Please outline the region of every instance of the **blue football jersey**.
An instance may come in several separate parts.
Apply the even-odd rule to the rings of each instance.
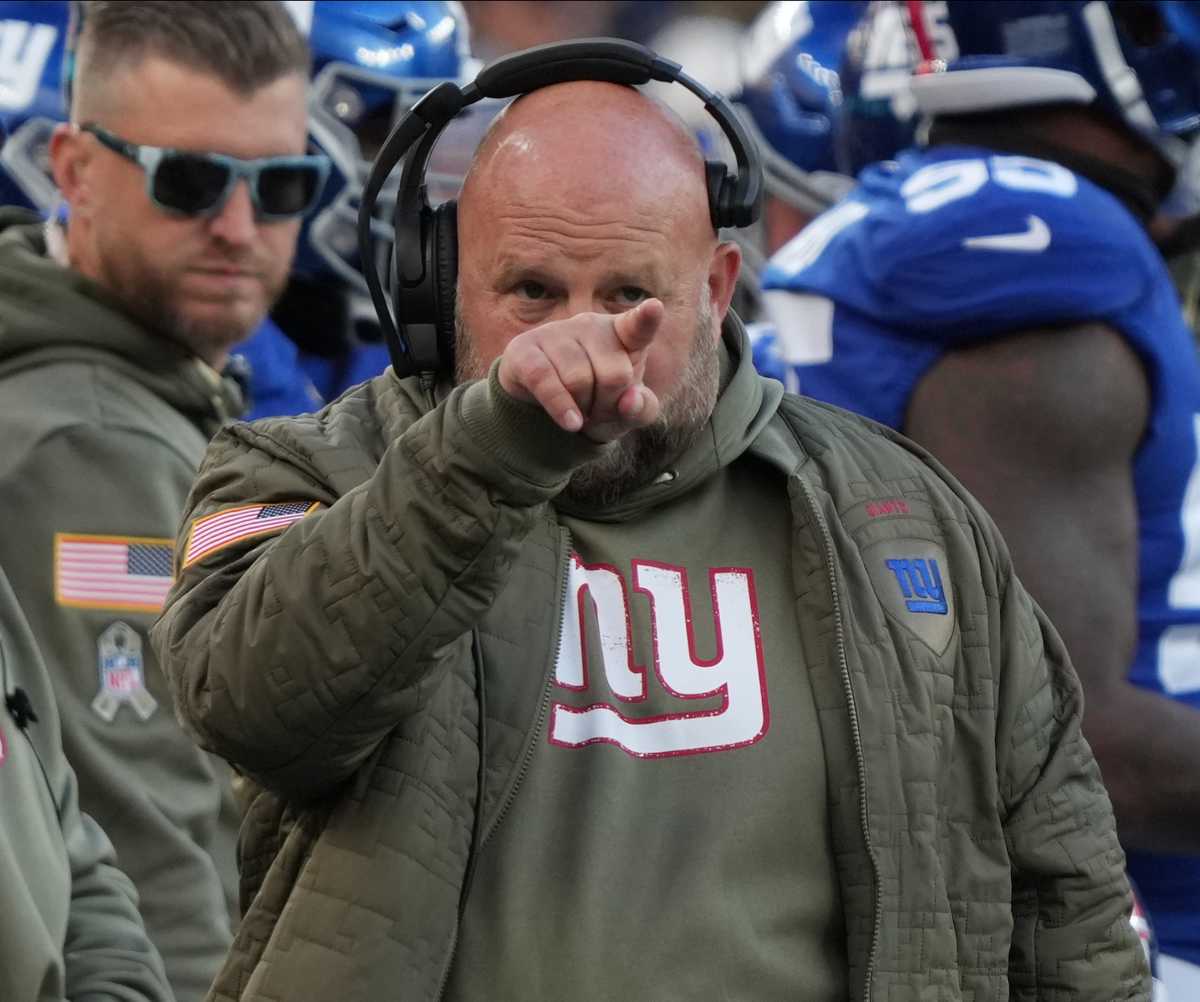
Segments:
[[[299,349],[271,319],[267,318],[249,338],[236,347],[235,354],[242,356],[249,367],[247,420],[316,411],[325,403],[301,363]]]
[[[789,392],[799,392],[798,375],[795,366],[790,365],[782,350],[782,343],[775,329],[771,324],[763,322],[746,323],[746,330],[750,342],[754,367],[759,374],[780,381]]]
[[[776,351],[794,366],[801,391],[901,429],[908,402],[920,378],[948,350],[1011,332],[1100,320],[1123,334],[1144,364],[1153,395],[1149,425],[1134,462],[1139,538],[1138,645],[1130,676],[1135,683],[1200,708],[1200,475],[1196,471],[1200,428],[1200,363],[1165,264],[1139,223],[1111,194],[1058,164],[971,147],[943,146],[903,152],[895,163],[876,165],[863,172],[855,189],[777,253],[764,274],[766,301],[777,331]],[[1131,856],[1130,867],[1154,919],[1163,951],[1200,964],[1200,858]]]
[[[327,400],[332,401],[349,389],[384,372],[392,364],[386,343],[359,343],[347,352],[331,357],[302,353],[300,357],[300,364],[319,392]]]

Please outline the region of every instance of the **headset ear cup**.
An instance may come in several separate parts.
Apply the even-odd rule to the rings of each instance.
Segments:
[[[728,225],[728,198],[729,188],[726,165],[720,161],[706,160],[705,164],[710,218],[715,231]]]
[[[457,205],[454,200],[448,200],[435,208],[433,225],[436,310],[436,321],[440,370],[452,376],[454,369],[456,290],[458,266]]]

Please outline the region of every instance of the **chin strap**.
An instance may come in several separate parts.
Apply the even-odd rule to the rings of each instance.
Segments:
[[[981,146],[1007,153],[1034,157],[1055,162],[1081,175],[1118,198],[1145,227],[1168,194],[1153,183],[1130,171],[1088,154],[1065,148],[1053,142],[1033,136],[1021,129],[988,117],[973,116],[965,117],[952,116],[935,118],[930,127],[928,145],[964,144]]]

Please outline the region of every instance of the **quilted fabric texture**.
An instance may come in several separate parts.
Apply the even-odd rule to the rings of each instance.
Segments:
[[[383,998],[436,999],[450,963],[473,844],[503,819],[550,690],[566,551],[550,502],[579,456],[580,444],[484,382],[456,389],[435,408],[415,384],[386,375],[348,395],[316,417],[227,430],[214,441],[193,495],[187,520],[237,504],[313,500],[324,506],[279,535],[228,546],[183,571],[154,640],[174,684],[179,714],[199,739],[262,784],[243,832],[243,877],[250,906],[229,960],[210,997],[215,1002],[365,1002]],[[1058,638],[1012,575],[1006,552],[984,513],[913,445],[867,422],[799,398],[787,398],[749,452],[790,476],[795,601],[827,751],[829,808],[847,927],[853,998],[889,1002],[1106,1002],[1148,999],[1144,958],[1127,920],[1129,900],[1111,809],[1081,732],[1079,688]],[[957,621],[940,651],[879,598],[870,574],[873,549],[897,540],[923,540],[942,548]],[[880,498],[903,499],[886,518],[868,513]],[[744,351],[736,379],[755,379]]]

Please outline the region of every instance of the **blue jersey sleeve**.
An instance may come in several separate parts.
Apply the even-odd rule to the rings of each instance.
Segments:
[[[776,255],[764,276],[764,288],[819,294],[911,338],[958,344],[1007,331],[1114,317],[1143,296],[1156,275],[1157,253],[1135,218],[1111,195],[1061,166],[1032,158],[998,155],[978,148],[940,148],[908,152],[890,169],[881,165],[865,171],[850,198],[825,214]]]
[[[786,385],[791,377],[790,368],[781,353],[776,332],[770,324],[759,322],[745,325],[751,346],[753,363],[756,370],[760,375],[775,379]]]
[[[299,362],[299,349],[270,318],[265,318],[253,334],[234,350],[248,364],[249,376],[247,387],[248,408],[245,418],[251,420],[266,417],[304,413],[319,409],[325,403]]]

